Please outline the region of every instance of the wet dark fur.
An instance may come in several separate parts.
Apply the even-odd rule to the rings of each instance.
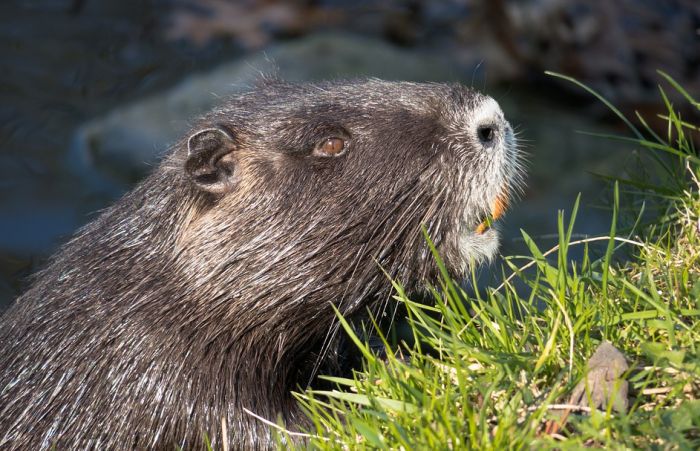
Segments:
[[[454,272],[464,270],[456,237],[469,225],[460,222],[464,209],[472,209],[475,217],[489,209],[476,187],[489,185],[502,166],[475,151],[468,135],[460,136],[457,111],[468,112],[482,96],[466,88],[452,85],[392,83],[371,80],[313,85],[266,84],[236,98],[204,118],[193,130],[221,123],[235,134],[234,169],[229,192],[214,194],[201,190],[185,172],[187,136],[146,180],[80,232],[57,253],[0,321],[0,449],[39,449],[56,445],[58,449],[203,448],[205,432],[216,448],[221,446],[223,420],[233,449],[270,446],[270,429],[243,411],[243,407],[275,422],[280,413],[291,430],[305,422],[289,392],[306,385],[316,371],[320,355],[332,368],[334,351],[328,337],[336,323],[331,304],[347,315],[386,305],[392,291],[380,267],[412,289],[431,275],[433,265],[420,230],[423,224]],[[309,153],[321,138],[340,135],[348,139],[348,153],[338,158],[316,158]]]

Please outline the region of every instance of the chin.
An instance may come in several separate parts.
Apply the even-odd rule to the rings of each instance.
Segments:
[[[461,237],[459,241],[459,251],[461,256],[462,264],[460,269],[463,274],[466,274],[472,266],[477,265],[481,263],[493,261],[498,251],[499,245],[499,235],[497,230],[492,228],[481,233],[470,232]]]

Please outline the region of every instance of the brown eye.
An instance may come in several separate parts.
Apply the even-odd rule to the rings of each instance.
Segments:
[[[315,154],[319,156],[338,156],[344,152],[346,146],[345,142],[342,138],[333,137],[324,140],[319,144],[315,150]]]

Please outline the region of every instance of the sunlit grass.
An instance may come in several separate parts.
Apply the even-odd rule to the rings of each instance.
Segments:
[[[308,439],[311,446],[323,449],[381,448],[402,449],[442,449],[579,448],[583,446],[618,448],[700,449],[700,306],[700,182],[700,161],[691,136],[698,127],[680,116],[661,89],[668,131],[662,136],[651,129],[643,118],[628,119],[597,93],[567,77],[551,74],[578,84],[600,99],[628,125],[634,137],[614,137],[633,142],[644,152],[652,174],[620,176],[611,191],[612,226],[608,236],[573,241],[578,201],[569,212],[558,212],[559,244],[555,249],[543,249],[523,231],[530,255],[503,259],[503,283],[469,296],[443,270],[439,285],[431,288],[434,302],[428,304],[411,301],[398,282],[394,282],[397,302],[405,304],[414,344],[391,344],[384,336],[386,355],[378,358],[343,319],[343,325],[364,357],[364,369],[350,378],[328,378],[337,388],[297,394],[313,423]],[[586,363],[597,346],[606,339],[623,352],[629,362],[630,405],[626,413],[565,405],[574,386],[584,377]],[[666,74],[660,76],[694,108],[700,110],[700,104]],[[627,222],[619,212],[633,207],[637,215]],[[582,257],[574,259],[569,254],[574,245],[582,248]],[[278,439],[290,443],[283,432]]]

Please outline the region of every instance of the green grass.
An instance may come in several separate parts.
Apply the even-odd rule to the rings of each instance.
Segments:
[[[654,132],[643,118],[627,119],[609,103],[605,103],[629,126],[634,138],[615,137],[635,141],[647,172],[620,177],[611,188],[612,224],[609,236],[572,241],[578,203],[568,212],[559,212],[559,245],[546,251],[523,231],[531,255],[503,259],[503,283],[470,297],[444,272],[437,287],[432,287],[434,301],[428,305],[411,301],[395,281],[396,301],[405,304],[415,344],[386,345],[387,356],[379,359],[341,318],[364,358],[364,370],[347,379],[329,378],[337,389],[297,394],[315,427],[308,431],[310,446],[322,449],[389,448],[394,449],[529,449],[599,447],[610,448],[699,449],[700,443],[700,236],[700,159],[689,134],[698,132],[696,126],[680,118],[663,89],[659,90],[668,110],[663,116],[669,127],[664,137]],[[608,340],[625,354],[631,369],[625,375],[630,384],[630,406],[627,411],[580,409],[567,410],[566,402],[574,386],[585,376],[587,360],[603,340]],[[681,94],[691,107],[700,110],[700,104],[663,72],[664,82]],[[581,247],[583,258],[573,259],[569,254],[573,246]],[[580,85],[604,102],[598,93]]]

